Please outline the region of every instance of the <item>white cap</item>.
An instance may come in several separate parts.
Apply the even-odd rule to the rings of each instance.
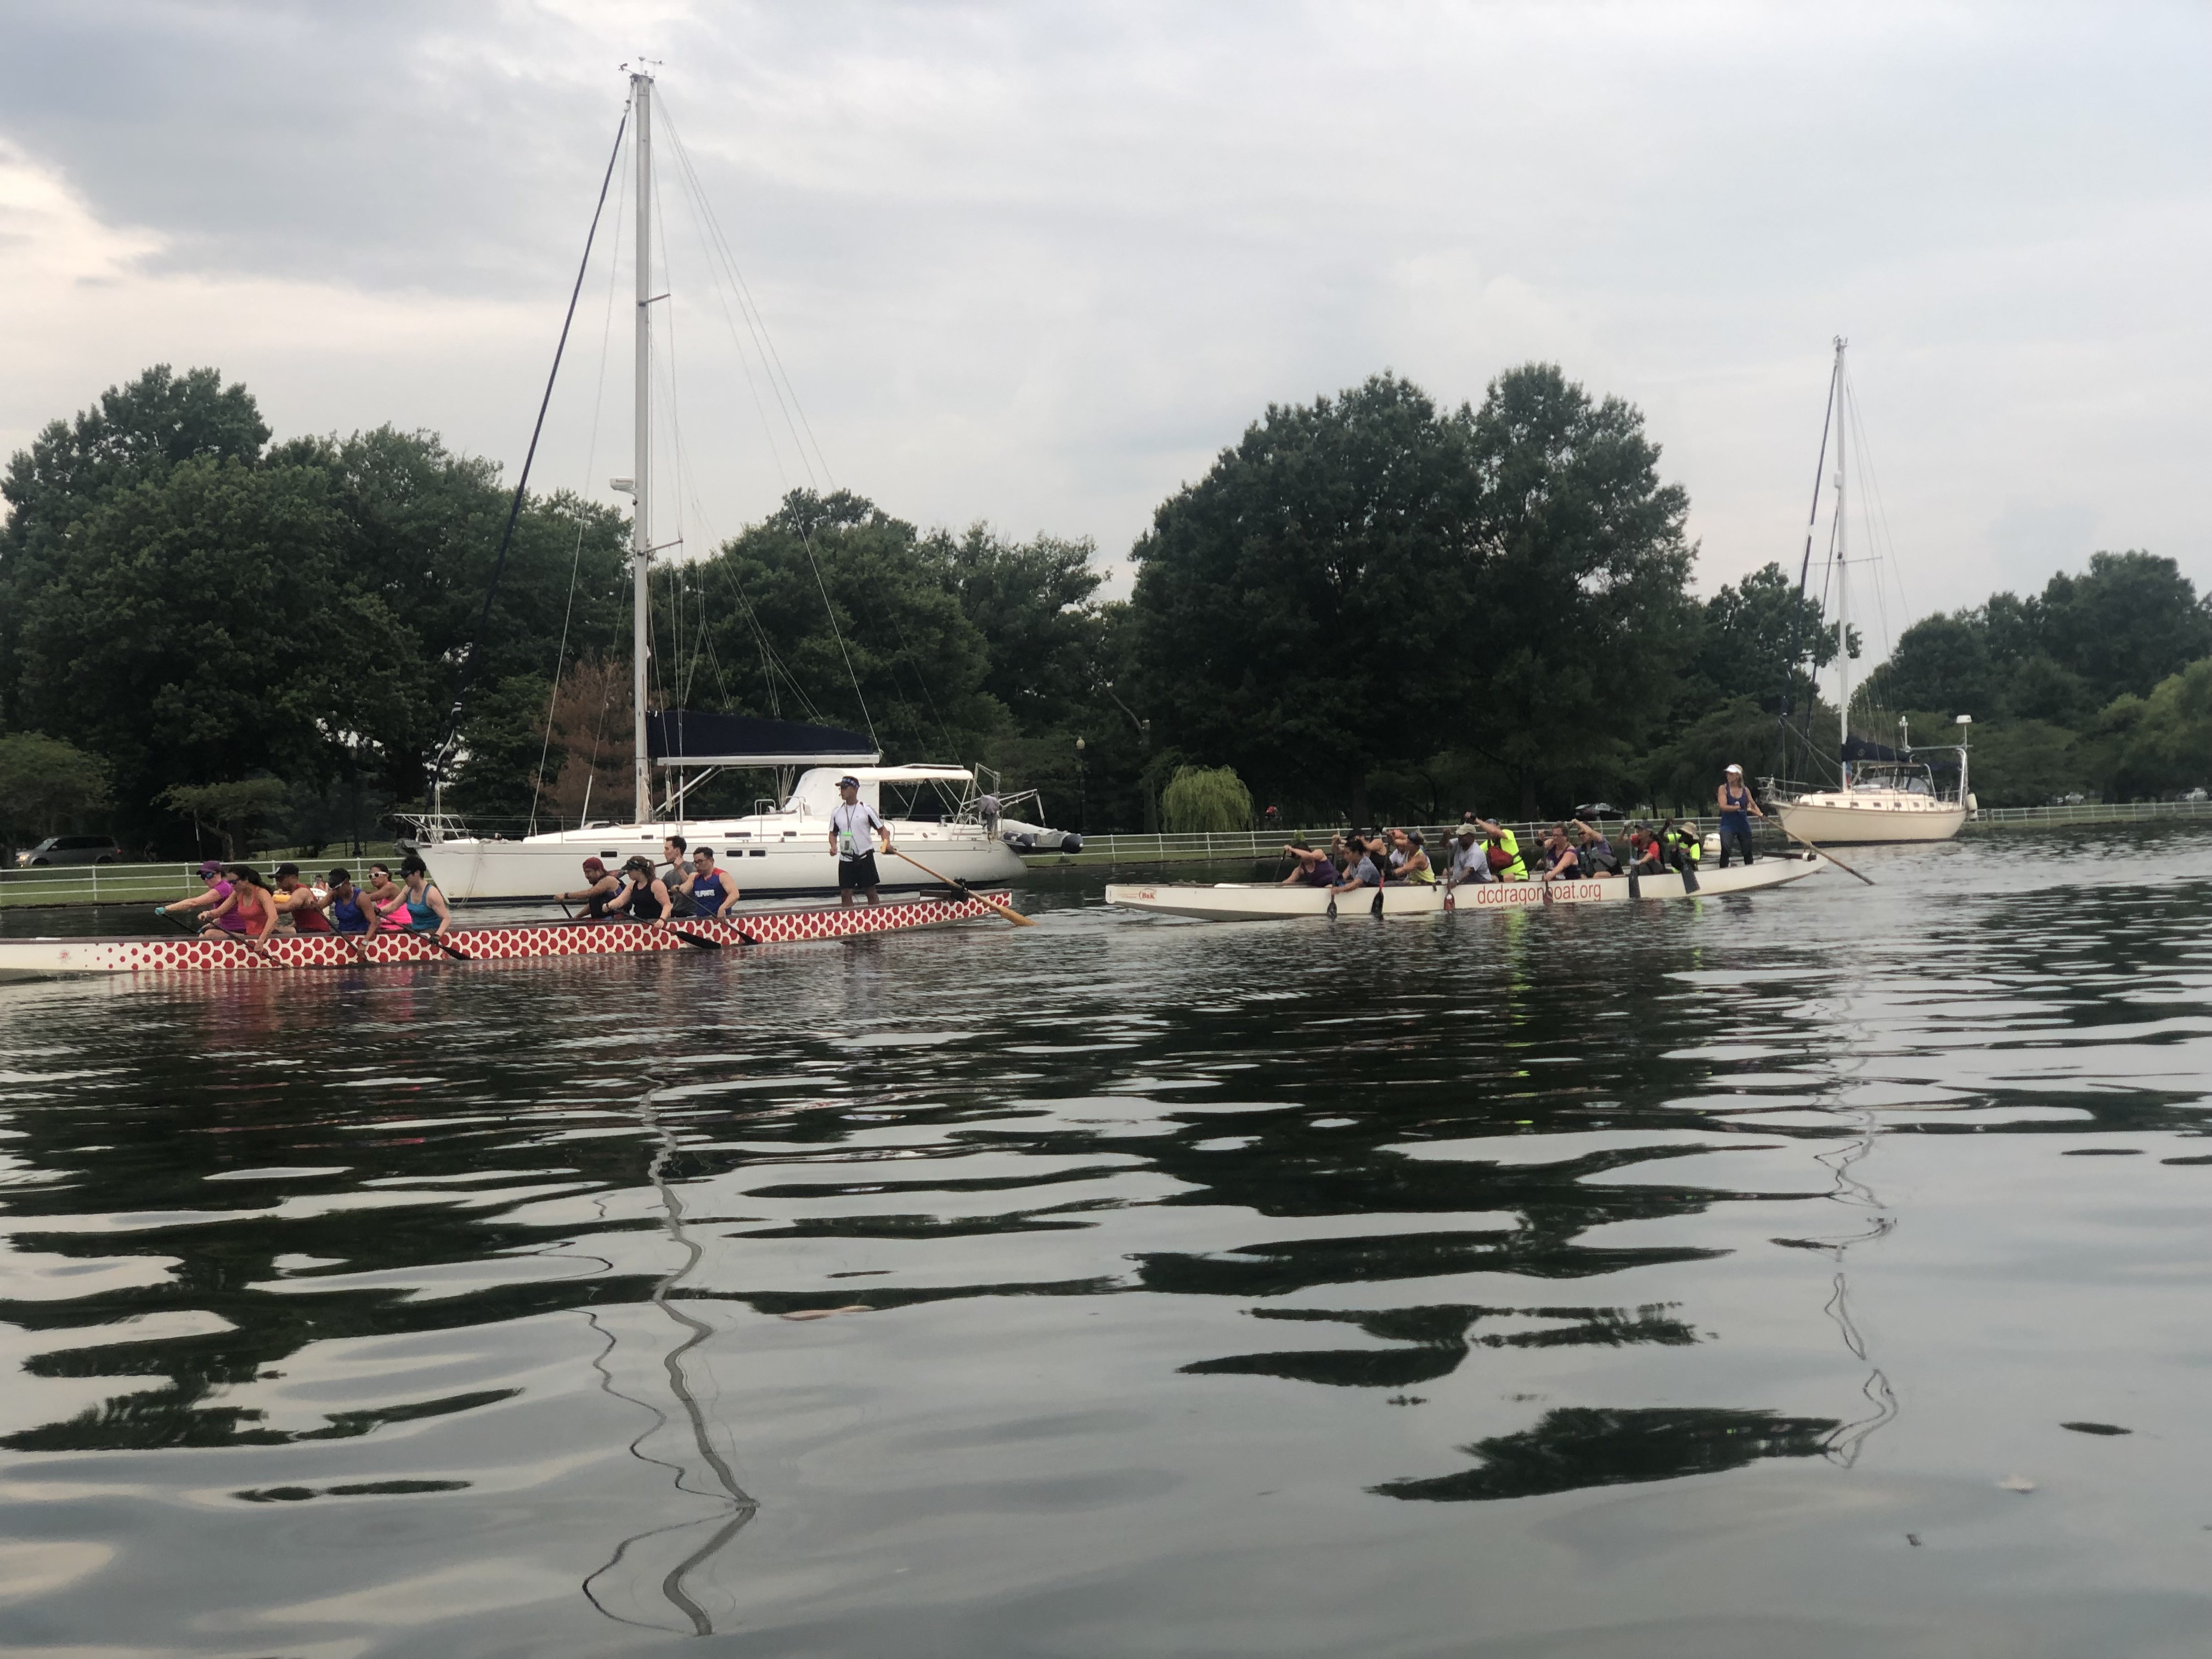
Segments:
[[[1725,769],[1729,773],[1741,774],[1743,769],[1740,764],[1730,763]]]

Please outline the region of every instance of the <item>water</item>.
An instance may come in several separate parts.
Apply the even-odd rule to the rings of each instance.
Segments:
[[[2202,1400],[2212,1359],[2212,1146],[2206,1139],[2212,840],[2122,830],[1853,854],[1879,887],[1834,876],[1747,899],[1378,924],[1198,925],[1106,913],[1087,881],[1036,893],[1044,925],[708,957],[0,988],[6,1249],[0,1277],[0,1650],[74,1655],[605,1655],[701,1650],[769,1655],[1938,1656],[2200,1654],[2212,1565],[2212,1482]]]

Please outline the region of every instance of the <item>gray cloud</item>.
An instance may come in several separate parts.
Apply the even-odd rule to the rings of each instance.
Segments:
[[[1794,548],[1809,478],[1829,335],[1850,333],[1892,530],[1916,609],[2041,581],[2064,537],[1992,532],[2014,502],[2069,502],[2110,544],[2151,545],[2212,576],[2212,547],[2191,507],[2208,353],[2196,313],[2212,260],[2212,199],[2199,75],[2212,22],[2197,9],[1577,7],[491,7],[266,8],[99,4],[6,10],[0,135],[58,171],[103,222],[158,232],[157,273],[338,286],[405,303],[506,307],[506,327],[374,348],[231,346],[217,322],[179,340],[249,375],[283,429],[399,421],[514,457],[623,90],[614,64],[641,49],[665,60],[663,92],[842,481],[915,518],[1093,534],[1114,554],[1270,399],[1307,398],[1390,365],[1454,403],[1530,356],[1641,404],[1692,498],[1708,585]],[[672,183],[666,185],[688,448],[700,504],[718,530],[763,511],[780,485]],[[583,477],[600,315],[592,323],[546,463]],[[58,410],[44,381],[0,396],[0,440]],[[88,341],[71,407],[120,373]]]

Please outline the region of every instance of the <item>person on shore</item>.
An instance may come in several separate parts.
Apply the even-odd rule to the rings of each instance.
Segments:
[[[402,895],[406,931],[443,935],[451,929],[451,915],[444,894],[430,878],[425,862],[418,856],[411,855],[403,860],[400,872],[403,882]]]
[[[882,852],[888,856],[896,852],[887,824],[874,808],[859,800],[860,781],[849,775],[839,781],[840,804],[831,811],[829,842],[837,860],[837,882],[842,906],[854,904],[855,890],[865,889],[870,903],[880,902],[879,878],[875,861],[875,836],[880,836]]]
[[[349,871],[342,866],[331,869],[326,878],[328,897],[325,912],[335,932],[343,934],[365,934],[370,931],[371,915],[362,890],[354,885]]]
[[[1492,871],[1482,841],[1482,828],[1475,823],[1462,820],[1449,844],[1449,860],[1443,880],[1448,890],[1469,883],[1488,883],[1500,879]]]
[[[1293,869],[1278,884],[1285,886],[1334,886],[1337,879],[1336,868],[1328,852],[1313,849],[1302,836],[1284,847],[1283,854],[1292,860]]]
[[[1393,878],[1410,884],[1433,885],[1438,878],[1425,849],[1425,839],[1419,830],[1397,829],[1391,831],[1393,848]]]
[[[684,889],[684,884],[690,872],[687,837],[680,834],[672,834],[665,838],[661,867],[656,871],[668,890],[674,916],[687,917],[694,913],[692,901]]]
[[[1515,832],[1496,821],[1476,818],[1475,823],[1485,836],[1485,854],[1494,879],[1508,882],[1526,881],[1528,878],[1528,871]]]
[[[653,861],[644,854],[636,854],[625,862],[618,890],[605,904],[605,915],[611,920],[626,915],[629,919],[665,927],[674,909],[670,889],[657,872]]]
[[[328,895],[302,880],[296,863],[280,863],[274,873],[276,899],[284,917],[295,933],[327,933],[333,930],[325,910]]]
[[[394,882],[389,867],[379,862],[369,866],[369,882],[364,896],[372,916],[372,932],[378,934],[405,932],[409,927],[405,890]]]
[[[194,896],[156,907],[156,916],[165,917],[192,913],[209,913],[216,911],[231,896],[232,885],[223,876],[222,865],[209,860],[199,864],[197,873],[204,890]],[[204,928],[210,925],[212,919],[210,915],[201,914],[198,924]],[[239,931],[234,927],[223,931]]]
[[[1716,793],[1720,812],[1720,869],[1727,869],[1732,851],[1739,854],[1747,866],[1752,864],[1751,818],[1765,817],[1762,810],[1745,783],[1741,766],[1732,763],[1727,767],[1723,781]]]
[[[610,872],[599,857],[592,856],[582,860],[582,871],[587,884],[585,889],[560,894],[556,896],[564,903],[584,903],[587,917],[599,918],[605,915],[608,905],[623,885],[620,879]]]
[[[714,848],[702,847],[692,853],[692,866],[681,881],[679,892],[691,902],[693,915],[720,918],[737,902],[739,893],[736,882],[714,860]]]

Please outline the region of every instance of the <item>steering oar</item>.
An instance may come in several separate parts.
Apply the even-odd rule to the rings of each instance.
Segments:
[[[975,893],[963,882],[945,877],[906,853],[895,851],[890,855],[901,858],[940,883],[951,888],[963,896],[989,908],[1011,923],[1024,927],[1037,926],[1036,921],[1002,903],[986,896]]]

